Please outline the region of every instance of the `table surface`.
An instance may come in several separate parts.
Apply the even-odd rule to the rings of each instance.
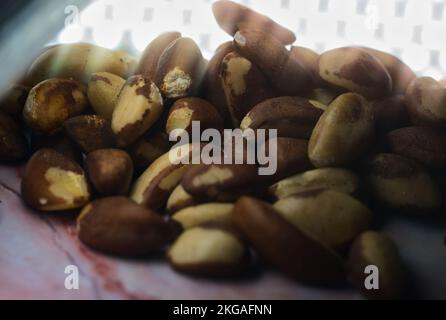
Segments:
[[[74,218],[73,214],[59,213],[43,214],[29,209],[24,205],[20,197],[20,177],[23,167],[0,166],[0,299],[198,299],[362,299],[359,294],[351,288],[323,289],[304,286],[271,270],[267,270],[243,279],[229,279],[219,280],[191,277],[174,272],[160,256],[143,259],[126,259],[111,257],[92,251],[79,242],[76,236]],[[396,241],[403,259],[410,272],[410,281],[418,296],[424,298],[446,299],[446,248],[443,242],[443,235],[446,228],[445,224],[421,224],[415,221],[399,217],[386,224],[383,230]],[[79,290],[66,290],[64,284],[66,276],[65,269],[69,265],[76,265],[79,269]]]

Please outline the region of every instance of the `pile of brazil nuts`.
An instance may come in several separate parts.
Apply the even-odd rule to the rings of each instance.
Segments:
[[[171,266],[179,272],[212,277],[233,276],[242,277],[261,264],[268,265],[301,283],[320,286],[356,286],[368,299],[404,299],[408,286],[406,273],[396,246],[390,238],[376,230],[378,215],[400,214],[428,218],[442,213],[442,182],[446,172],[446,83],[426,77],[419,78],[399,59],[387,53],[363,47],[342,47],[318,54],[307,48],[292,45],[296,39],[293,33],[265,16],[230,1],[219,1],[213,4],[213,13],[218,23],[234,40],[221,45],[209,61],[204,59],[196,43],[179,32],[163,33],[150,43],[138,60],[121,51],[114,51],[83,43],[48,47],[32,64],[23,80],[12,86],[0,105],[0,161],[5,162],[27,161],[21,184],[21,195],[28,206],[41,212],[78,210],[77,231],[79,239],[92,249],[118,256],[144,256],[163,250]],[[177,129],[192,131],[192,121],[199,121],[202,129],[277,129],[277,172],[270,176],[259,176],[257,164],[184,164],[170,161],[169,151],[173,145],[168,136]],[[379,269],[379,289],[367,290],[364,283],[368,275],[364,270],[371,264]]]

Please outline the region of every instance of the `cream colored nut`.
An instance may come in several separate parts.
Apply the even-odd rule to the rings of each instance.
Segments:
[[[163,110],[163,101],[160,92],[153,82],[139,75],[135,75],[127,80],[120,94],[114,111],[112,117],[112,130],[117,135],[118,146],[127,146],[144,134],[160,117]]]
[[[179,222],[185,229],[193,227],[204,223],[213,222],[221,224],[227,226],[231,226],[231,216],[234,205],[227,203],[205,203],[207,204],[202,204],[185,208],[178,211],[172,216],[172,219]]]
[[[175,270],[192,274],[218,276],[227,275],[233,275],[241,272],[247,264],[248,256],[248,252],[246,247],[239,237],[229,230],[217,226],[209,225],[202,225],[193,227],[184,231],[177,239],[168,252],[168,258],[170,263]]]
[[[380,61],[363,49],[351,47],[344,47],[327,51],[320,55],[318,63],[318,76],[329,85],[349,91],[358,93],[369,99],[375,99],[385,97],[392,92],[392,80],[385,66]]]
[[[115,108],[119,94],[125,83],[125,79],[111,73],[105,72],[98,72],[91,75],[87,90],[88,98],[95,113],[110,121],[111,121],[113,112]]]
[[[306,191],[312,191],[320,189],[328,189],[346,193],[350,195],[354,195],[358,193],[360,182],[358,176],[349,170],[340,168],[321,168],[312,170],[286,178],[269,187],[269,192],[276,200],[285,198],[294,194]]]
[[[173,190],[167,201],[166,207],[166,211],[170,214],[172,214],[182,209],[193,206],[197,205],[199,201],[193,197],[188,193],[185,191],[181,184],[180,184]]]
[[[85,88],[78,82],[74,80],[62,79],[50,79],[42,82],[32,88],[27,98],[23,112],[23,118],[26,124],[32,129],[39,132],[47,133],[51,133],[59,129],[65,120],[82,113],[88,105],[88,100],[85,92]]]
[[[94,45],[85,43],[78,43],[74,44],[64,44],[50,47],[35,60],[28,71],[27,82],[31,87],[42,81],[51,78],[73,78],[85,84],[87,84],[92,74],[98,72],[108,72],[116,75],[125,78],[132,74],[136,64],[136,60],[123,51],[114,51]]]
[[[362,292],[364,296],[370,299],[401,299],[405,288],[405,269],[395,244],[391,239],[384,235],[373,231],[368,231],[361,234],[354,242],[350,250],[349,259],[349,265],[351,272],[351,279],[354,285]],[[378,269],[379,275],[379,288],[372,290],[367,290],[363,283],[369,274],[364,272],[365,268],[369,266],[374,266]]]
[[[294,195],[280,200],[274,204],[274,208],[288,221],[310,236],[316,239],[322,243],[334,249],[343,248],[368,227],[371,221],[372,215],[371,211],[360,202],[347,194],[331,190],[327,190],[320,189],[299,193]]]
[[[86,178],[82,169],[79,165],[70,159],[55,151],[50,149],[41,149],[33,155],[27,164],[21,184],[21,190],[22,196],[26,204],[35,209],[45,211],[55,211],[66,210],[80,207],[88,202],[90,195]]]
[[[309,143],[308,153],[312,164],[316,167],[344,166],[349,164],[360,156],[367,148],[373,140],[374,132],[374,128],[373,113],[367,101],[359,95],[352,93],[348,93],[340,96],[334,100],[320,118],[313,131]]]
[[[395,154],[379,154],[368,160],[365,167],[366,173],[366,181],[375,199],[390,208],[411,213],[425,213],[430,212],[441,207],[442,198],[438,187],[429,174],[420,164],[414,161]]]
[[[188,165],[182,164],[180,161],[177,163],[172,163],[170,157],[176,154],[181,153],[178,160],[180,160],[184,157],[189,157],[190,153],[192,150],[192,145],[184,145],[171,150],[163,155],[152,163],[135,182],[132,188],[131,197],[136,203],[144,205],[149,208],[157,210],[164,205],[172,191],[180,182],[188,168]]]
[[[155,212],[136,204],[128,198],[119,196],[99,199],[90,203],[84,207],[77,219],[77,231],[79,239],[88,246],[92,248],[106,253],[125,256],[136,256],[148,254],[162,249],[167,245],[174,241],[181,231],[181,226],[174,221],[167,221]]]

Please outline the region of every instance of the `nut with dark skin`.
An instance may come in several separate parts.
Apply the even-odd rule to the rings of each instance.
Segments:
[[[20,127],[13,118],[5,113],[0,112],[0,161],[5,162],[14,162],[24,160],[28,156],[29,150],[28,143],[26,138]]]

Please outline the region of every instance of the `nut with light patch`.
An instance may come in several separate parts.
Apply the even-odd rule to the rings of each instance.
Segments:
[[[173,268],[178,271],[197,275],[218,276],[225,276],[236,275],[243,271],[248,264],[249,259],[248,250],[246,246],[235,232],[230,229],[213,224],[206,224],[187,229],[176,240],[169,250],[167,255],[170,263]]]
[[[105,72],[99,72],[91,75],[90,82],[89,80],[87,91],[88,98],[95,113],[110,121],[111,121],[113,112],[115,108],[119,94],[126,81],[125,79],[111,73]]]
[[[193,206],[199,204],[199,201],[195,198],[185,191],[181,184],[179,184],[172,192],[169,197],[166,204],[166,209],[167,213],[172,214],[182,209]]]
[[[45,211],[58,211],[79,208],[88,202],[90,195],[86,178],[82,169],[77,163],[57,152],[51,149],[41,149],[35,153],[27,163],[21,184],[21,190],[22,196],[26,204],[35,209]]]
[[[163,110],[163,101],[160,92],[154,83],[140,75],[136,75],[129,78],[122,89],[112,116],[112,129],[116,136],[117,140],[119,146],[128,146],[145,133],[160,117]]]
[[[52,133],[61,127],[64,121],[83,112],[87,106],[88,102],[84,87],[78,82],[74,80],[64,79],[50,79],[42,82],[31,89],[23,109],[23,118],[26,124],[32,129],[39,132],[48,133]]]
[[[167,245],[174,241],[177,236],[181,233],[181,226],[177,223],[173,221],[166,221],[156,213],[137,204],[125,197],[117,196],[97,200],[90,203],[84,207],[77,219],[77,231],[79,239],[91,248],[110,254],[125,256],[136,256],[145,255],[162,249]]]
[[[133,164],[129,155],[125,151],[117,149],[101,149],[89,153],[85,160],[85,169],[90,181],[96,190],[102,195],[108,196],[117,195],[125,195],[128,193],[131,181],[133,177]]]
[[[205,223],[212,222],[227,226],[231,226],[231,216],[234,205],[230,203],[206,203],[193,206],[187,207],[176,212],[172,217],[172,219],[179,222],[185,229],[193,227]]]

